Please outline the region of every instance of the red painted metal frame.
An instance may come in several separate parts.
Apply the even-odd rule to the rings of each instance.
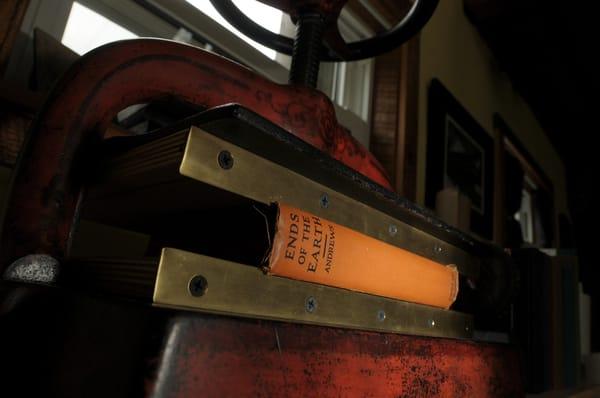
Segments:
[[[149,397],[177,397],[214,396],[225,397],[266,396],[337,397],[342,396],[377,397],[519,397],[524,395],[521,387],[517,352],[508,346],[442,339],[351,331],[340,329],[187,314],[175,318],[168,329],[156,372],[147,383]]]
[[[87,146],[96,144],[114,116],[129,105],[172,97],[207,108],[232,103],[238,103],[252,110],[382,185],[391,188],[387,178],[379,162],[337,122],[333,105],[323,93],[309,88],[276,84],[229,60],[194,47],[164,40],[139,39],[115,43],[99,48],[84,56],[70,69],[53,90],[30,132],[17,174],[4,225],[1,252],[1,267],[17,258],[30,253],[47,253],[61,260],[68,251],[69,238],[81,188],[72,177],[76,156],[85,152]]]
[[[80,59],[54,89],[31,131],[16,178],[3,232],[1,252],[3,267],[17,257],[32,253],[47,253],[60,259],[67,253],[73,221],[76,217],[81,188],[77,175],[85,174],[85,170],[75,170],[78,157],[100,141],[113,116],[128,105],[172,97],[208,108],[229,103],[240,103],[386,187],[391,187],[379,163],[337,123],[333,106],[323,94],[307,88],[277,85],[234,63],[192,47],[165,41],[143,39],[112,44],[98,49]],[[175,317],[168,328],[155,380],[149,381],[148,393],[152,396],[186,397],[191,396],[401,396],[405,397],[426,396],[454,397],[521,396],[518,359],[510,347],[476,344],[469,342],[342,330],[331,328],[188,314]]]

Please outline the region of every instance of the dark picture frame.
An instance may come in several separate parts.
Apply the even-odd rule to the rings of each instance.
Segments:
[[[451,187],[455,187],[471,200],[470,231],[484,238],[491,240],[493,236],[494,154],[494,140],[443,85],[439,80],[432,79],[428,92],[428,121],[427,144],[426,181],[425,203],[427,207],[435,208],[436,195],[440,190]]]
[[[540,227],[543,231],[545,240],[543,245],[539,246],[542,243],[537,236],[533,244],[537,247],[556,247],[560,242],[556,241],[558,230],[558,221],[555,214],[555,208],[554,187],[552,181],[533,157],[512,129],[500,114],[496,113],[493,116],[493,123],[496,134],[499,136],[502,143],[502,152],[506,158],[507,154],[515,158],[525,176],[534,183],[536,187],[532,201],[537,210],[535,216],[539,217],[539,224],[533,227],[539,232]],[[515,182],[508,173],[506,160],[501,165],[504,169],[502,174],[505,180],[501,182],[505,185],[505,190],[510,187],[514,186]],[[504,203],[501,210],[502,218],[506,217],[506,211],[511,207]],[[504,200],[506,202],[510,193],[505,191]],[[505,236],[507,231],[503,231]],[[510,151],[509,146],[513,148]]]

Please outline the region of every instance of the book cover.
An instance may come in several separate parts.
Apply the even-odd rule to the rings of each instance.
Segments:
[[[405,250],[378,240],[304,211],[280,203],[276,226],[267,268],[269,274],[366,293],[448,309],[455,300],[458,292],[458,273],[455,266],[443,265]]]

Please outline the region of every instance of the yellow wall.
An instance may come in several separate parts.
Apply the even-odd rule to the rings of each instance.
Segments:
[[[493,134],[493,113],[499,113],[545,173],[552,180],[555,191],[556,211],[566,211],[565,175],[564,166],[556,151],[549,141],[529,107],[515,91],[508,77],[500,68],[486,44],[465,15],[463,9],[463,0],[441,0],[432,18],[422,31],[420,41],[419,126],[417,192],[417,203],[424,204],[425,188],[427,125],[427,91],[432,78],[438,78],[442,83],[483,127],[488,133]]]

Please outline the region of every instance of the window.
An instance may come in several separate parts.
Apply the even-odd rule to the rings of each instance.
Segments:
[[[102,45],[119,40],[130,39],[138,37],[137,35],[99,14],[93,11],[77,2],[73,2],[72,8],[68,18],[61,42],[75,52],[81,55],[88,52],[93,49]]]
[[[531,189],[533,188],[528,184],[532,182],[526,178],[524,183],[524,187],[522,191],[522,197],[519,210],[514,215],[514,219],[519,222],[521,228],[522,238],[525,243],[534,244],[533,212]]]
[[[280,33],[281,29],[283,14],[282,12],[274,8],[254,0],[234,0],[235,5],[252,20],[260,20],[261,26],[275,33]],[[262,45],[248,38],[226,21],[212,5],[209,0],[185,0],[199,10],[213,19],[243,40],[251,45],[269,58],[275,60],[276,58],[276,51]]]
[[[504,137],[504,143],[506,152],[511,156],[516,159],[520,167],[522,175],[520,190],[521,194],[520,206],[512,216],[520,226],[522,240],[523,244],[537,247],[550,247],[552,243],[554,224],[552,187],[548,180],[528,157],[522,149],[518,148],[519,144],[516,144],[508,138]],[[516,183],[513,181],[507,181],[507,184],[512,183]]]
[[[497,241],[507,247],[517,247],[528,246],[542,248],[552,247],[555,243],[554,189],[552,183],[517,137],[500,116],[495,114],[494,121],[499,147],[497,162],[499,172],[497,176],[499,180],[497,194],[498,203],[497,216]]]

